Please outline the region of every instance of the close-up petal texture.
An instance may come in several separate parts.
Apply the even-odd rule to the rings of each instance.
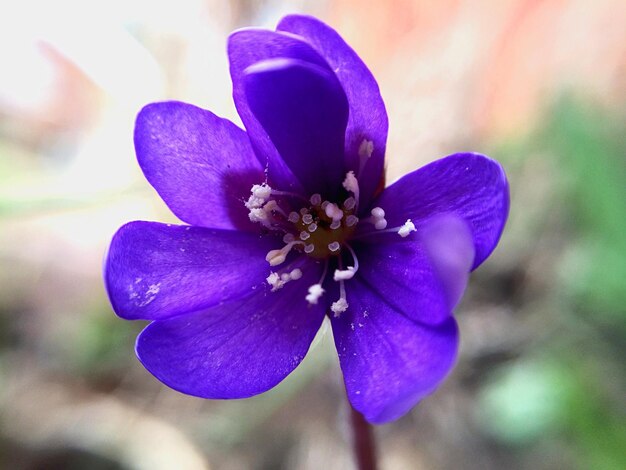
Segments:
[[[137,118],[134,137],[138,161],[146,177],[169,207],[181,220],[190,224],[214,228],[234,228],[250,230],[255,228],[249,221],[241,200],[248,197],[251,185],[263,179],[263,168],[257,160],[245,132],[232,123],[196,106],[178,102],[153,103],[142,109]]]
[[[244,76],[244,87],[250,108],[307,194],[319,193],[326,197],[336,197],[345,176],[344,155],[344,137],[348,114],[348,105],[345,94],[335,76],[326,69],[310,63],[293,59],[273,59],[258,63],[246,69]]]
[[[375,78],[357,54],[341,37],[336,31],[324,23],[313,17],[304,15],[288,15],[281,20],[276,28],[280,31],[291,32],[304,38],[324,57],[336,75],[346,94],[350,108],[350,114],[345,136],[346,157],[348,169],[355,171],[360,178],[361,204],[366,207],[383,179],[384,161],[388,128],[388,120],[385,107]],[[372,146],[363,145],[364,140],[371,142]]]
[[[505,174],[499,163],[482,155],[474,153],[458,153],[433,162],[404,176],[387,188],[374,203],[385,210],[387,220],[390,226],[401,226],[409,217],[417,225],[423,220],[438,214],[450,212],[462,218],[469,224],[475,244],[475,257],[472,269],[478,267],[495,248],[500,238],[508,215],[509,205],[509,191]]]
[[[313,263],[309,263],[301,282],[288,283],[278,295],[269,291],[268,285],[258,286],[255,292],[242,299],[226,303],[198,313],[152,323],[138,336],[136,350],[139,358],[145,367],[165,384],[184,393],[205,398],[244,398],[261,393],[275,386],[297,367],[306,354],[314,337],[322,322],[325,313],[321,306],[311,306],[304,300],[308,285],[315,282],[322,269]]]
[[[269,182],[278,189],[300,192],[302,188],[290,169],[281,157],[266,132],[251,111],[244,88],[244,72],[250,66],[269,59],[295,59],[325,68],[330,71],[328,64],[306,41],[292,34],[272,31],[255,28],[247,28],[233,32],[228,39],[228,55],[233,86],[233,97],[236,108],[248,133],[253,146],[263,166],[267,166]]]
[[[253,290],[263,284],[267,275],[267,263],[264,256],[277,243],[270,237],[261,237],[254,233],[207,229],[199,227],[169,225],[153,222],[136,221],[127,224],[120,228],[113,238],[105,262],[105,281],[110,300],[117,314],[125,319],[141,319],[158,320],[205,308],[227,300],[249,295]]]
[[[371,292],[370,286],[356,278],[350,288],[350,309],[340,317],[332,319],[334,338],[349,399],[353,406],[372,423],[384,423],[399,418],[424,397],[432,392],[448,373],[456,358],[458,338],[456,323],[452,317],[444,317],[440,322],[427,324],[416,321],[394,306],[386,293]],[[416,310],[411,313],[413,317],[422,315],[428,319],[431,313]]]

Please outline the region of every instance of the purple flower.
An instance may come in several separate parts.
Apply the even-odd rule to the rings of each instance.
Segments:
[[[482,263],[498,243],[508,212],[508,186],[501,165],[477,153],[454,154],[421,168],[384,189],[384,159],[388,120],[376,81],[361,60],[333,29],[311,17],[288,15],[274,31],[247,28],[231,34],[228,47],[235,104],[247,131],[196,106],[173,101],[146,105],[137,118],[134,137],[138,161],[147,178],[176,216],[189,225],[176,226],[137,220],[121,227],[113,238],[105,262],[105,283],[114,310],[121,318],[152,320],[137,339],[136,352],[143,365],[162,382],[184,393],[207,398],[240,398],[262,393],[279,383],[302,361],[325,316],[329,316],[350,403],[373,424],[397,419],[438,386],[455,362],[458,340],[457,326],[451,314],[464,289],[468,273]]]

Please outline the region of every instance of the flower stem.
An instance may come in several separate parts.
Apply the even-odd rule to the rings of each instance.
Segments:
[[[360,413],[350,406],[351,418],[351,423],[353,434],[353,446],[358,470],[377,470],[376,460],[375,443],[373,430],[372,426],[368,423]]]

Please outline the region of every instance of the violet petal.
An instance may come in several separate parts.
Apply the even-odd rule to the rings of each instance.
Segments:
[[[153,222],[135,221],[122,226],[114,236],[109,248],[104,265],[104,278],[110,301],[118,316],[128,319],[163,319],[209,307],[220,302],[245,296],[263,284],[270,270],[265,257],[268,251],[281,245],[275,237],[244,232],[217,230],[187,226],[174,226]]]
[[[346,156],[348,169],[358,174],[359,164],[359,150],[364,140],[372,141],[373,151],[359,176],[361,207],[367,207],[383,176],[385,151],[388,128],[388,120],[384,104],[375,78],[360,58],[335,30],[314,17],[301,15],[289,15],[282,19],[276,29],[283,31],[287,31],[303,37],[324,57],[336,75],[346,94],[351,109],[345,137]]]
[[[448,212],[463,218],[471,229],[475,247],[475,258],[471,269],[478,267],[494,249],[501,235],[508,215],[509,205],[509,192],[507,180],[503,169],[499,163],[483,155],[472,153],[457,153],[433,162],[403,177],[384,190],[374,204],[383,208],[389,227],[402,226],[409,217],[417,227],[425,220],[435,215]]]
[[[335,76],[323,68],[308,62],[292,59],[271,59],[253,65],[246,69],[244,76],[244,86],[250,108],[269,136],[282,157],[302,185],[307,194],[319,193],[326,198],[336,197],[346,173],[344,163],[344,138],[348,112],[348,104],[344,93]]]
[[[362,283],[360,279],[354,278],[347,284],[349,308],[337,318],[332,318],[333,333],[349,400],[356,410],[362,413],[368,421],[378,424],[397,419],[406,413],[423,398],[434,391],[451,369],[457,355],[458,335],[456,323],[453,317],[447,317],[441,323],[428,325],[412,321],[411,316],[431,316],[417,313],[409,314],[395,309],[390,301],[394,295],[392,291],[381,296],[371,291],[370,286]]]
[[[185,103],[171,101],[151,104],[143,108],[137,118],[134,137],[138,161],[146,177],[175,215],[186,223],[212,228],[258,230],[248,219],[247,211],[242,201],[249,197],[252,185],[264,180],[263,169],[255,156],[246,133],[228,120],[217,117],[213,113]]]
[[[264,129],[252,113],[249,107],[243,84],[243,75],[246,68],[261,61],[276,58],[292,58],[311,63],[330,70],[323,58],[308,44],[301,38],[291,34],[255,28],[246,28],[233,32],[228,39],[228,52],[230,67],[230,72],[233,84],[233,98],[238,112],[246,129],[255,150],[263,167],[267,166],[269,183],[274,188],[296,192],[302,192],[302,188],[287,165],[283,161]]]
[[[321,270],[319,265],[312,263],[304,270],[303,278],[287,283],[280,291],[270,292],[268,286],[259,289],[253,295],[200,312],[150,324],[137,339],[136,351],[140,360],[147,369],[166,385],[184,393],[205,398],[226,399],[249,397],[263,392],[275,386],[282,380],[302,361],[324,317],[324,309],[320,306],[310,306],[305,300],[308,286],[316,282]]]
[[[466,287],[475,255],[472,235],[468,225],[464,220],[457,216],[449,213],[445,213],[426,220],[418,231],[421,243],[424,247],[434,271],[442,284],[450,310],[454,309],[460,300]]]

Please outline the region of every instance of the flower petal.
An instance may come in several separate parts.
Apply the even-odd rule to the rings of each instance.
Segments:
[[[449,213],[445,213],[426,220],[418,232],[421,244],[423,245],[433,269],[441,283],[450,311],[458,304],[467,285],[469,275],[475,256],[474,245],[470,228],[464,220],[457,216]]]
[[[179,102],[164,102],[151,104],[143,108],[137,118],[134,137],[138,161],[146,177],[177,217],[188,223],[213,228],[257,230],[248,219],[247,212],[242,201],[249,197],[251,185],[264,181],[263,169],[253,151],[246,133],[229,121],[218,117],[210,112],[191,105]]]
[[[289,15],[282,19],[276,29],[291,32],[304,38],[323,56],[335,73],[345,92],[349,103],[350,114],[345,137],[345,146],[348,169],[354,171],[359,177],[361,200],[361,207],[367,207],[383,176],[385,151],[388,127],[388,120],[384,104],[375,78],[360,58],[335,30],[314,17],[299,15]],[[359,174],[359,150],[364,140],[371,141],[373,145],[371,156]]]
[[[250,108],[269,136],[282,157],[308,194],[319,193],[326,198],[335,198],[345,177],[344,154],[344,137],[348,114],[348,104],[344,93],[335,76],[323,68],[308,62],[292,59],[272,59],[252,65],[245,71],[244,86]]]
[[[143,365],[160,380],[169,386],[184,393],[200,397],[222,399],[247,397],[261,393],[278,384],[302,361],[324,317],[322,306],[309,306],[305,300],[308,286],[316,282],[321,272],[320,266],[310,262],[300,280],[290,282],[279,291],[269,292],[268,286],[259,289],[253,295],[200,312],[150,324],[137,339],[136,352]]]
[[[401,417],[423,398],[434,391],[452,367],[456,357],[458,342],[458,333],[455,320],[449,316],[439,323],[427,324],[416,322],[405,312],[397,310],[390,301],[395,293],[385,293],[383,298],[357,277],[347,283],[349,308],[337,318],[332,318],[333,333],[349,400],[357,411],[362,413],[367,420],[373,423],[385,423]],[[430,316],[417,313],[416,316]]]
[[[501,235],[508,215],[509,205],[509,191],[506,176],[500,164],[483,155],[472,153],[458,153],[433,162],[401,178],[386,189],[374,204],[384,208],[389,227],[402,226],[409,217],[417,227],[423,221],[438,214],[449,212],[462,218],[470,225],[475,247],[475,257],[472,268],[478,267],[494,249]]]
[[[311,63],[330,70],[323,58],[308,44],[301,38],[291,34],[255,28],[247,28],[233,32],[228,40],[228,53],[230,65],[230,71],[233,84],[233,96],[236,107],[256,152],[263,166],[267,165],[269,184],[276,188],[296,192],[302,192],[302,188],[290,169],[280,156],[264,129],[250,110],[244,89],[243,78],[245,69],[258,62],[269,59],[278,58],[292,58]]]
[[[272,236],[262,236],[246,232],[216,230],[187,226],[174,226],[152,222],[135,221],[122,226],[114,236],[105,259],[104,276],[108,295],[115,311],[120,317],[128,319],[162,319],[212,306],[218,303],[247,295],[264,282],[270,270],[265,257],[268,251],[280,245],[280,241]]]

